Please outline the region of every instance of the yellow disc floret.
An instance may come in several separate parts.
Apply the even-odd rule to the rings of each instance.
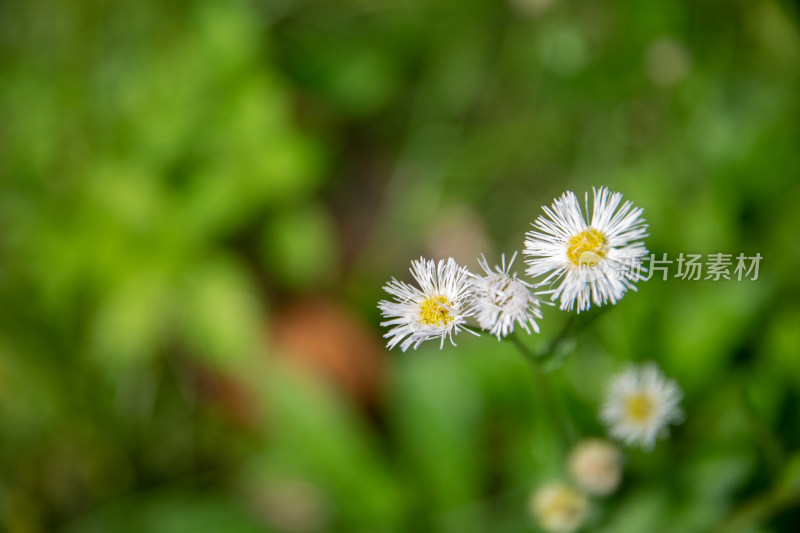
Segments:
[[[595,257],[604,258],[606,253],[606,240],[604,235],[597,230],[590,228],[570,237],[567,246],[567,258],[576,266],[580,266],[589,262],[585,257]],[[582,255],[589,252],[588,256]]]
[[[421,303],[420,308],[420,321],[426,325],[431,325],[446,326],[454,319],[446,307],[450,305],[450,301],[445,296],[432,296]]]
[[[577,522],[585,507],[585,501],[578,493],[571,490],[565,489],[555,494],[543,509],[543,515],[552,517],[560,522],[565,522],[570,523],[574,521]]]
[[[653,415],[655,408],[654,402],[650,395],[645,392],[637,392],[628,398],[625,405],[625,413],[627,419],[635,423],[643,423],[649,420]]]

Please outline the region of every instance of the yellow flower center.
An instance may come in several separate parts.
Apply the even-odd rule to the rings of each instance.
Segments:
[[[651,397],[645,392],[639,392],[632,395],[626,402],[626,417],[631,421],[637,423],[644,423],[650,419],[655,409],[654,403]]]
[[[582,519],[586,505],[586,501],[581,495],[570,489],[559,487],[538,502],[536,504],[536,510],[539,515],[542,524],[553,530],[572,530]]]
[[[571,518],[581,513],[581,499],[570,491],[562,491],[553,500],[547,510],[550,513],[557,514],[562,516]]]
[[[450,301],[444,296],[434,296],[423,301],[420,307],[420,319],[423,324],[428,325],[435,325],[444,326],[448,324],[454,319],[445,306],[450,305]]]
[[[606,251],[605,247],[606,241],[605,236],[600,232],[594,229],[590,228],[579,233],[571,237],[568,242],[567,251],[568,259],[576,266],[588,265],[593,266],[596,261],[605,257]]]

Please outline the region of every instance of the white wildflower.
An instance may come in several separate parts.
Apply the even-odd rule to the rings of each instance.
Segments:
[[[469,281],[470,275],[466,268],[460,266],[451,258],[439,261],[437,265],[433,260],[420,259],[412,262],[411,274],[420,287],[412,286],[394,279],[383,287],[385,291],[394,297],[395,301],[380,301],[378,306],[387,321],[381,323],[382,326],[394,326],[384,337],[389,338],[388,346],[389,350],[399,343],[403,352],[413,345],[415,350],[423,341],[439,338],[441,348],[446,337],[453,343],[453,336],[462,329],[469,330],[464,327],[466,320],[472,313],[470,296],[471,286]]]
[[[629,445],[638,443],[646,450],[651,450],[657,437],[668,435],[668,424],[682,422],[683,414],[679,406],[682,395],[682,391],[674,381],[667,379],[656,365],[652,362],[637,366],[633,366],[614,376],[610,383],[605,401],[601,407],[600,418],[608,426],[611,435]]]
[[[555,287],[549,291],[554,302],[558,299],[562,310],[572,310],[577,301],[578,312],[588,309],[593,301],[594,305],[615,304],[628,289],[636,290],[634,283],[642,277],[642,258],[649,254],[642,240],[646,235],[647,225],[641,216],[643,211],[627,202],[621,205],[622,194],[609,192],[606,187],[594,190],[591,220],[587,223],[575,193],[568,191],[554,201],[551,207],[543,207],[545,213],[534,222],[535,229],[526,234],[525,247],[527,274],[535,278],[546,276],[540,284],[551,284]],[[585,200],[587,216],[589,211],[587,192]]]

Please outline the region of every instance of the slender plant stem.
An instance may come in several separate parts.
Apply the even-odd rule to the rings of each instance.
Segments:
[[[550,420],[552,424],[558,432],[563,445],[570,446],[574,443],[573,432],[568,425],[566,416],[551,387],[548,377],[541,367],[541,357],[537,357],[535,353],[524,344],[515,333],[508,337],[517,348],[530,365],[537,383],[541,401],[547,416]]]
[[[543,369],[543,364],[553,357],[561,345],[597,319],[608,307],[603,307],[598,310],[582,316],[577,314],[571,315],[557,335],[553,339],[540,353],[536,353],[521,340],[516,333],[509,336],[511,341],[531,366],[536,380],[544,408],[552,424],[556,427],[563,444],[568,446],[575,445],[576,432],[558,396],[553,392],[548,377]]]
[[[800,488],[795,488],[791,490],[782,490],[774,488],[739,506],[719,528],[719,533],[726,533],[742,531],[749,531],[754,525],[759,524],[783,510],[800,505]]]
[[[548,344],[546,348],[539,356],[540,359],[544,359],[550,357],[559,348],[561,344],[569,338],[573,329],[575,329],[579,321],[579,315],[573,314],[566,322],[554,339]]]
[[[785,456],[779,440],[770,427],[764,423],[763,419],[759,416],[743,383],[740,380],[738,387],[743,409],[754,436],[755,436],[767,463],[773,472],[777,472],[785,461]]]

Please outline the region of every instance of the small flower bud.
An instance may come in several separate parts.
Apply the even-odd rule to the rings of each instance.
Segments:
[[[603,496],[610,494],[616,490],[621,480],[621,455],[618,449],[612,444],[604,440],[595,438],[582,441],[573,450],[568,459],[568,469],[573,479],[580,488],[592,495]]]
[[[534,494],[531,500],[531,509],[543,529],[553,533],[571,533],[581,526],[584,520],[588,506],[587,500],[580,492],[560,483],[548,483],[539,488]]]

